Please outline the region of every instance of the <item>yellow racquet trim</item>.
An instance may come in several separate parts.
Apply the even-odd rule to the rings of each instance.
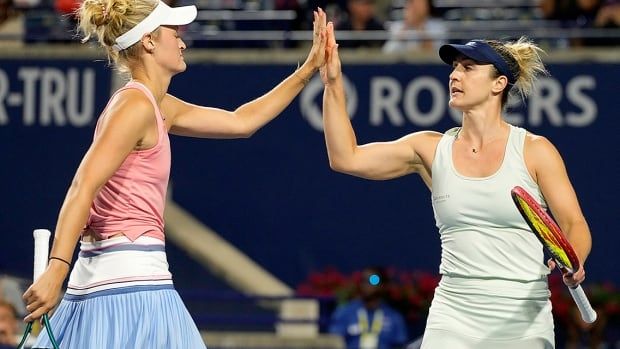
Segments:
[[[532,224],[539,235],[545,242],[547,247],[556,259],[562,264],[570,269],[574,269],[567,254],[564,250],[558,243],[553,233],[537,213],[531,209],[531,207],[522,198],[518,198],[519,203],[528,219]]]

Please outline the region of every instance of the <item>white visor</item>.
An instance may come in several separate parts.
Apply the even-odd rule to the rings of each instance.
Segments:
[[[112,47],[117,51],[121,51],[131,46],[142,39],[144,35],[152,32],[162,25],[185,25],[190,23],[197,17],[197,9],[195,5],[171,8],[161,0],[153,11],[145,18],[134,27],[116,39],[116,44]]]

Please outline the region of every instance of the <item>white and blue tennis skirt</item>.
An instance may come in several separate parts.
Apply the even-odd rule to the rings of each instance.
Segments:
[[[96,242],[81,242],[79,257],[71,273],[65,295],[50,319],[52,330],[57,342],[62,349],[143,349],[148,348],[183,349],[206,348],[200,333],[173,285],[166,258],[164,241],[150,237],[140,237],[133,242],[124,236]],[[42,330],[33,348],[53,348],[45,330]]]

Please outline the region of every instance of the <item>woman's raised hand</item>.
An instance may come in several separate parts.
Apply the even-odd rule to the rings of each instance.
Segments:
[[[326,56],[325,63],[320,70],[321,78],[324,84],[327,85],[341,77],[341,62],[339,58],[338,51],[338,45],[335,38],[335,34],[334,29],[333,22],[329,22],[326,27],[327,41],[325,48]]]
[[[325,60],[326,30],[327,25],[326,14],[320,7],[314,12],[313,31],[313,44],[304,65],[308,65],[315,71],[325,64]]]

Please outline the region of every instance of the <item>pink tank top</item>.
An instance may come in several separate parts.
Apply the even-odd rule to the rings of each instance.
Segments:
[[[148,97],[154,107],[158,130],[158,140],[156,145],[149,149],[132,151],[117,170],[101,189],[93,201],[86,229],[91,229],[100,239],[106,239],[115,234],[122,233],[132,241],[143,235],[154,237],[164,241],[164,222],[163,217],[166,193],[169,179],[171,160],[170,144],[167,129],[161,112],[151,92],[144,85],[131,80],[114,94],[127,89],[139,89]],[[100,117],[97,123],[94,136],[96,139],[101,121],[104,117]]]

